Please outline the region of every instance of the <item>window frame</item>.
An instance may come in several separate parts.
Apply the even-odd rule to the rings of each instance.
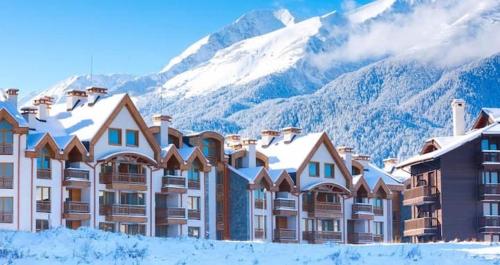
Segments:
[[[335,179],[335,164],[331,163],[325,163],[324,166],[324,177],[327,178],[331,179]],[[327,168],[331,169],[330,170],[330,175],[328,176],[326,172],[327,172]]]
[[[188,226],[188,237],[196,238],[200,238],[201,236],[201,231],[200,227],[190,226]],[[197,235],[195,235],[194,236],[193,231],[197,231]]]
[[[108,128],[108,144],[114,146],[122,146],[122,129],[120,128]],[[112,143],[111,138],[111,131],[117,131],[118,133],[118,143]]]
[[[126,129],[125,140],[126,138],[126,146],[131,147],[138,147],[139,145],[139,131],[137,130],[130,129]],[[133,134],[135,138],[135,143],[132,143],[132,144],[128,142],[129,138],[129,133],[133,133]]]
[[[36,201],[39,202],[50,202],[51,200],[51,187],[45,186],[37,186],[36,189]],[[47,199],[45,199],[45,197],[49,198]],[[46,194],[47,196],[45,196]],[[40,199],[38,198],[40,197]],[[40,193],[40,196],[39,195]]]
[[[36,219],[36,232],[39,232],[50,229],[49,228],[49,221],[46,219]],[[45,224],[47,225],[44,225]]]
[[[315,161],[310,161],[308,165],[308,171],[309,177],[316,177],[314,178],[320,177],[320,163]],[[314,165],[316,173],[316,175],[312,175],[311,172],[311,166]]]

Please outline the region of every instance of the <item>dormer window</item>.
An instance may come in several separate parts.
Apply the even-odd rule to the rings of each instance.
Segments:
[[[139,144],[139,132],[136,130],[126,130],[126,145],[128,146],[137,147]]]
[[[122,129],[110,128],[108,130],[108,141],[109,145],[121,145],[122,141],[121,130]]]

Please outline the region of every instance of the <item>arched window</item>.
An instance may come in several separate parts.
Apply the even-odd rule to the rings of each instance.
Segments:
[[[217,140],[209,138],[207,138],[202,140],[202,151],[205,157],[213,164],[217,162],[219,154],[219,149],[218,151],[219,146]]]
[[[0,154],[9,155],[13,153],[13,138],[12,125],[5,120],[1,120],[3,121],[0,121]]]
[[[51,164],[50,160],[51,158],[51,154],[47,147],[43,147],[45,148],[41,149],[37,158],[37,168],[40,169],[49,169],[51,168]]]

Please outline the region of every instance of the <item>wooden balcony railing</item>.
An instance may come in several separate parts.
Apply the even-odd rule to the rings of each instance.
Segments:
[[[49,201],[37,201],[36,204],[36,211],[39,212],[50,213],[51,211],[51,202]]]
[[[383,207],[379,207],[375,206],[373,208],[373,213],[378,216],[382,216],[384,211]]]
[[[40,179],[51,179],[51,169],[37,169],[37,178]]]
[[[193,210],[189,209],[188,212],[188,219],[195,220],[200,220],[201,218],[201,214],[200,210]]]
[[[482,227],[500,227],[500,216],[482,216],[484,217],[480,217],[479,226]]]
[[[258,209],[265,209],[266,207],[266,201],[262,199],[255,199],[255,208]]]
[[[140,216],[145,216],[146,214],[146,207],[143,205],[132,205],[118,204],[115,204],[111,205],[103,205],[102,207],[104,215],[112,216],[115,215],[121,215]]]
[[[351,232],[353,233],[349,233],[348,238],[349,236],[349,242],[351,243],[358,244],[369,243],[373,242],[373,235],[372,233],[358,232]]]
[[[373,206],[369,204],[355,203],[352,205],[352,209],[353,213],[357,213],[361,212],[366,213],[373,213]]]
[[[303,239],[307,241],[314,242],[339,241],[343,240],[342,239],[342,234],[341,232],[327,231],[303,231]]]
[[[373,234],[373,242],[382,242],[383,240],[383,235],[381,234]]]
[[[13,153],[13,144],[11,143],[1,143],[0,146],[0,155],[12,155]]]
[[[437,229],[439,224],[438,220],[437,218],[429,217],[422,217],[424,218],[419,218],[407,220],[404,221],[404,227],[405,231],[409,230],[428,229]]]
[[[200,190],[200,181],[198,181],[188,180],[188,188],[191,189]]]
[[[184,177],[178,176],[167,175],[162,178],[162,186],[164,187],[169,186],[174,187],[185,188],[186,186],[186,180]]]
[[[186,217],[186,209],[184,208],[178,208],[170,207],[168,208],[156,208],[156,218],[166,218],[185,219]]]
[[[102,181],[105,184],[121,183],[126,184],[145,185],[146,183],[146,178],[145,174],[141,173],[124,173],[112,172],[108,172],[106,173],[101,173]]]
[[[275,240],[296,240],[296,230],[294,229],[286,229],[278,228],[280,229],[275,229],[274,232]]]
[[[479,193],[484,196],[485,195],[500,195],[500,184],[482,184],[479,189]]]
[[[496,150],[483,150],[483,163],[486,162],[492,162],[496,163],[500,162],[500,151]]]
[[[436,187],[426,186],[419,186],[404,191],[403,195],[404,197],[403,204],[406,205],[422,204],[429,203],[433,203],[437,201],[438,193],[438,191]]]
[[[0,212],[0,223],[13,223],[13,213],[11,212]]]
[[[259,229],[257,227],[254,231],[254,238],[257,239],[264,239],[265,237],[265,233],[264,229]]]
[[[342,213],[342,207],[340,203],[332,202],[328,202],[314,201],[310,203],[304,203],[302,207],[303,211],[307,211],[311,217],[330,217],[334,215],[341,215]]]
[[[67,213],[88,213],[90,212],[89,207],[89,203],[84,202],[70,201],[66,201],[64,204],[64,212]]]
[[[0,176],[0,189],[12,189],[13,187],[13,177],[9,176]]]
[[[296,209],[296,205],[295,200],[291,199],[278,198],[274,200],[274,208],[275,210],[280,209],[284,209],[282,208],[295,210]]]
[[[84,169],[80,169],[68,168],[64,170],[64,176],[65,180],[81,180],[88,181],[89,179],[89,171]]]

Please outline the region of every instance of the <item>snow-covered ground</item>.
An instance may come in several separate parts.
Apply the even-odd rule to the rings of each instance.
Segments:
[[[36,234],[23,232],[0,231],[0,264],[156,264],[288,264],[351,264],[382,264],[386,265],[423,264],[455,265],[500,264],[500,245],[484,243],[461,243],[409,244],[364,245],[360,246],[327,244],[323,245],[281,244],[246,242],[231,242],[200,240],[183,238],[179,239],[169,239],[129,236],[88,229],[76,231],[64,229],[56,229]]]

